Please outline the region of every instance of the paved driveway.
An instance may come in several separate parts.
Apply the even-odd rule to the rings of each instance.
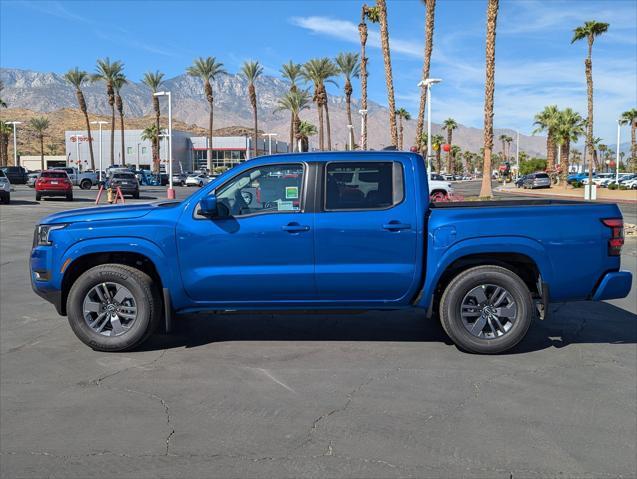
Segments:
[[[637,314],[635,302],[553,304],[550,319],[535,324],[526,340],[510,354],[490,357],[460,353],[445,337],[437,323],[426,321],[420,314],[397,312],[350,315],[196,315],[182,319],[174,336],[153,338],[144,350],[119,355],[91,351],[76,339],[65,321],[29,289],[27,265],[33,226],[43,214],[69,207],[64,201],[33,202],[32,191],[19,189],[13,206],[0,206],[0,476],[5,477],[379,477],[636,477]],[[623,260],[635,274],[637,241],[628,242]],[[76,206],[90,205],[88,193],[82,192]],[[147,198],[158,196],[161,190],[144,193]]]

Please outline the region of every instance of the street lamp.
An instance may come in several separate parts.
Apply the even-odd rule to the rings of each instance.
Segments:
[[[18,166],[17,159],[17,142],[16,129],[16,125],[21,124],[22,124],[22,122],[16,121],[12,121],[10,122],[6,122],[6,124],[9,124],[13,125],[13,136],[14,156],[14,166]]]
[[[272,155],[272,137],[279,135],[276,133],[267,133],[264,135],[268,137],[269,147],[269,155]]]
[[[426,88],[426,92],[427,112],[427,155],[426,166],[428,179],[431,180],[431,160],[432,152],[431,129],[431,85],[439,83],[443,80],[439,79],[433,78],[428,78],[421,81],[418,86]]]
[[[367,136],[366,125],[366,121],[365,121],[368,110],[366,109],[362,109],[358,111],[361,116],[361,149],[366,151],[367,147],[367,139],[366,134]]]
[[[171,91],[162,91],[152,94],[157,97],[164,96],[168,96],[168,157],[169,169],[168,173],[169,177],[169,187],[167,191],[167,199],[175,199],[175,192],[173,188],[173,172],[172,139],[172,108]]]
[[[616,164],[616,184],[619,185],[619,168],[620,160],[619,156],[620,150],[620,142],[621,124],[621,120],[617,120],[617,139],[616,156],[615,160]],[[15,135],[14,138],[15,140]]]
[[[348,131],[348,139],[349,149],[351,152],[354,148],[353,147],[353,138],[354,140],[353,134],[354,136],[353,129],[353,125],[349,124],[347,125]]]
[[[98,124],[99,126],[99,172],[98,176],[100,184],[102,181],[102,125],[109,123],[105,121],[92,121],[91,124]]]
[[[516,174],[516,179],[520,178],[519,177],[519,166],[520,168],[519,161],[519,146],[520,138],[519,131],[517,131],[516,152],[516,163],[517,167]]]

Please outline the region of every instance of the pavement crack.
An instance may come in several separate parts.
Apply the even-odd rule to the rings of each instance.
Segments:
[[[166,423],[169,427],[171,429],[165,440],[165,455],[167,456],[171,454],[169,454],[170,442],[172,438],[175,433],[175,429],[171,424],[171,419],[170,410],[165,400],[156,394],[150,394],[150,397],[159,400],[164,408],[166,419]]]

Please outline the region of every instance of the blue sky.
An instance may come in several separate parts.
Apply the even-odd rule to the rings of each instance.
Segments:
[[[336,55],[340,51],[359,51],[357,27],[362,1],[337,0],[237,1],[156,2],[12,1],[0,0],[0,66],[62,73],[75,65],[92,72],[96,58],[107,56],[125,61],[126,75],[137,81],[145,71],[160,69],[170,77],[182,73],[196,56],[216,56],[231,73],[237,71],[244,59],[259,59],[268,74],[277,75],[281,64],[291,59],[300,63],[311,57]],[[570,44],[573,28],[590,19],[608,22],[611,30],[596,41],[594,52],[595,109],[595,135],[614,145],[617,117],[622,112],[637,105],[637,1],[548,1],[500,0],[496,54],[495,126],[519,129],[524,133],[531,133],[533,115],[549,103],[586,113],[586,95],[583,60],[587,49],[585,43]],[[431,75],[444,80],[434,88],[433,121],[451,117],[468,126],[481,127],[483,111],[485,0],[438,0]],[[424,6],[417,0],[388,0],[389,22],[397,106],[402,106],[417,115],[424,35]],[[368,53],[370,60],[369,97],[386,105],[383,65],[376,26],[371,26]],[[626,128],[623,141],[629,136]],[[355,85],[355,97],[360,89]]]

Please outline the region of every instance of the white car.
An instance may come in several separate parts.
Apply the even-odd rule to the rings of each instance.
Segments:
[[[10,202],[11,184],[9,179],[3,170],[0,170],[0,198],[2,203],[9,204]]]
[[[601,174],[596,174],[592,179],[593,184],[600,186],[604,183],[607,181],[605,180],[611,181],[614,179],[614,175],[611,173],[599,173]],[[589,178],[584,178],[581,182],[585,185],[587,185],[589,181]]]
[[[428,182],[429,186],[430,197],[432,201],[443,201],[449,198],[453,194],[454,190],[451,184],[447,181],[442,181],[433,179]]]
[[[622,182],[622,185],[632,189],[637,189],[637,179],[632,179],[630,180],[629,180]]]
[[[203,174],[198,174],[200,175],[192,175],[186,178],[186,179],[185,183],[187,187],[195,186],[202,187],[206,184],[209,183],[210,179],[207,175]]]

